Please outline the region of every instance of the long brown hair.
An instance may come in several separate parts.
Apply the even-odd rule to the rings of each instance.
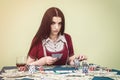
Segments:
[[[62,21],[62,26],[60,32],[62,36],[64,32],[65,21],[64,16],[61,10],[57,8],[53,7],[51,8],[49,8],[45,13],[41,22],[41,24],[39,28],[37,34],[36,32],[35,38],[38,38],[40,41],[49,37],[51,29],[50,28],[51,22],[52,24],[52,19],[54,16],[58,16],[61,17]]]
[[[63,35],[64,34],[65,24],[65,20],[64,16],[62,12],[59,8],[53,7],[52,7],[48,9],[45,13],[43,17],[39,28],[36,34],[33,39],[29,52],[31,51],[32,47],[39,43],[40,42],[42,42],[42,40],[47,39],[50,35],[50,30],[51,32],[50,26],[52,23],[52,18],[55,16],[61,17],[62,21],[61,25],[62,25],[61,29],[59,34]]]

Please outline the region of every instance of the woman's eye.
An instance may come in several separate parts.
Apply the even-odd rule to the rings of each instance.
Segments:
[[[58,24],[61,25],[63,23],[61,22]]]
[[[56,22],[52,22],[51,25],[54,25],[55,23]]]

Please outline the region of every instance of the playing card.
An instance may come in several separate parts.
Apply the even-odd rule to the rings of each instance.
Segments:
[[[61,58],[63,54],[57,53],[56,54],[52,54],[53,59],[54,58],[56,58],[60,59]]]

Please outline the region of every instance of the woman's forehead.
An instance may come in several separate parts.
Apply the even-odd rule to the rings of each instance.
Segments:
[[[55,16],[52,18],[52,21],[57,22],[62,22],[62,21],[61,17]]]

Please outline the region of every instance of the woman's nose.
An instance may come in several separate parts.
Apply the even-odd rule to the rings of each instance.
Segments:
[[[58,29],[59,25],[57,24],[56,23],[55,28]]]

